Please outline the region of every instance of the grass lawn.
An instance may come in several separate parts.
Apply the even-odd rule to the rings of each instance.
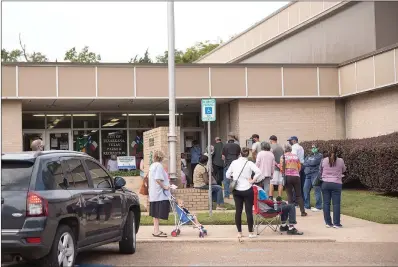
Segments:
[[[364,190],[347,190],[342,191],[342,202],[341,213],[346,215],[371,221],[384,224],[398,224],[398,198]],[[208,212],[206,213],[201,213],[197,214],[200,223],[210,225],[229,225],[234,224],[234,219],[235,213],[230,212],[226,213],[221,212],[213,213],[212,217],[209,217]],[[141,225],[153,225],[152,217],[146,216],[141,216]],[[170,215],[169,220],[165,221],[161,221],[161,225],[174,225],[174,216]],[[315,197],[312,189],[311,194],[311,205],[315,206]],[[227,210],[233,210],[234,206],[226,203]],[[246,218],[245,214],[242,214],[242,224],[246,224]],[[284,191],[283,199],[287,199],[285,192]]]

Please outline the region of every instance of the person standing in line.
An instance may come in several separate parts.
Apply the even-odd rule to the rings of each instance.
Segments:
[[[285,144],[284,149],[285,153],[281,158],[279,167],[282,173],[286,174],[286,184],[285,186],[287,194],[289,204],[293,204],[293,189],[296,194],[296,200],[300,208],[301,216],[307,216],[307,213],[305,212],[300,183],[300,178],[299,174],[301,167],[300,161],[297,155],[292,153],[292,148],[290,144]]]
[[[321,186],[323,198],[323,206],[324,220],[326,224],[326,227],[342,228],[340,219],[341,215],[341,203],[342,181],[343,173],[347,170],[343,159],[338,157],[337,156],[337,150],[336,146],[331,148],[329,156],[323,159],[322,164],[321,173],[322,171],[322,181],[323,181]],[[333,223],[330,214],[330,206],[332,201],[333,203]]]
[[[259,140],[259,135],[257,134],[253,134],[251,138],[253,142],[252,149],[252,157],[254,162],[256,162],[256,158],[258,154],[259,153],[260,153],[262,149],[261,148],[261,144]],[[266,191],[267,193],[269,192],[267,191]]]
[[[273,175],[272,179],[270,183],[271,184],[269,194],[269,198],[273,200],[274,190],[274,186],[277,185],[278,187],[278,196],[282,198],[283,186],[283,177],[281,172],[278,166],[280,162],[280,159],[284,153],[282,146],[277,143],[277,138],[275,135],[271,135],[269,139],[271,148],[271,152],[274,154],[275,162],[275,166]]]
[[[220,137],[216,137],[215,139],[214,152],[212,159],[214,173],[218,185],[222,186],[222,184],[224,173],[224,162],[222,158],[223,144]]]
[[[248,160],[249,152],[250,152],[248,148],[242,148],[241,157],[233,161],[230,165],[226,173],[226,178],[236,181],[236,186],[232,193],[233,193],[234,200],[236,209],[235,218],[235,222],[238,232],[238,238],[242,238],[242,224],[241,220],[243,208],[243,204],[245,207],[245,211],[247,219],[249,234],[249,238],[254,238],[258,236],[253,232],[253,211],[254,193],[252,185],[257,182],[257,179],[261,177],[261,172],[259,168],[252,162]],[[254,176],[252,180],[252,174],[254,171]]]
[[[32,151],[37,151],[35,152],[43,151],[44,149],[44,145],[41,139],[37,139],[33,141],[32,140],[31,147]]]
[[[231,180],[226,178],[226,173],[229,167],[233,161],[239,158],[241,151],[241,149],[239,145],[235,143],[235,137],[233,133],[229,133],[231,134],[228,137],[228,142],[223,148],[222,154],[222,158],[224,161],[224,196],[225,198],[229,198],[231,193],[229,189],[230,181]]]
[[[265,142],[261,142],[261,149],[262,149],[257,155],[256,161],[256,165],[261,171],[262,177],[264,177],[264,191],[268,193],[270,192],[270,181],[273,176],[275,163],[275,159],[274,154],[270,151],[271,147],[269,143]]]
[[[191,178],[189,182],[188,180],[187,187],[189,187],[193,186],[193,173],[195,168],[198,163],[199,165],[199,160],[202,153],[201,149],[197,140],[193,140],[192,145],[193,145],[190,150],[191,160]]]
[[[318,150],[316,144],[312,144],[311,154],[305,158],[304,167],[305,177],[305,181],[303,193],[304,203],[305,209],[310,209],[310,194],[313,184],[314,180],[319,176],[320,172],[321,163],[323,159],[323,155]],[[316,202],[315,207],[312,207],[311,210],[315,212],[322,210],[322,199],[321,190],[320,186],[314,186],[315,196]]]
[[[154,228],[153,237],[167,237],[167,234],[159,230],[159,219],[167,220],[169,215],[170,207],[170,203],[168,198],[170,195],[170,183],[168,175],[166,171],[163,167],[162,163],[164,159],[164,154],[160,151],[155,151],[153,158],[153,162],[149,168],[149,175],[148,179],[149,183],[148,187],[149,191],[149,201],[150,203],[149,216],[153,217]]]
[[[108,171],[113,172],[118,171],[117,156],[114,154],[112,154],[110,160],[108,160],[107,165],[107,167]]]
[[[232,140],[233,140],[234,143],[240,145],[240,144],[237,137],[233,132],[229,132],[228,137],[228,139],[226,143],[229,143],[231,139]]]
[[[301,168],[299,171],[300,180],[300,184],[301,192],[303,192],[305,179],[304,166],[303,167],[304,161],[304,150],[302,146],[298,144],[298,139],[296,136],[292,136],[287,140],[292,147],[292,153],[298,156],[299,160],[300,160]],[[297,207],[296,194],[295,190],[294,189],[293,192],[293,201]]]

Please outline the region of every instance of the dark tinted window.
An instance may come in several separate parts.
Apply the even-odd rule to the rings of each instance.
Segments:
[[[62,189],[66,189],[70,186],[71,182],[73,185],[73,181],[71,178],[68,182],[67,176],[64,176],[63,169],[61,162],[57,160],[58,161],[48,161],[43,163],[42,172],[42,173],[41,177],[38,177],[37,181],[36,190],[49,190]]]
[[[68,181],[73,181],[73,185],[72,187],[72,183],[70,183],[69,188],[72,189],[72,188],[81,189],[87,188],[89,187],[86,174],[82,163],[80,159],[65,159],[67,160],[63,160],[63,164],[67,169],[66,168],[67,177]]]
[[[28,190],[30,182],[33,166],[34,163],[27,161],[2,161],[1,180],[2,190],[14,191],[21,190]]]
[[[110,188],[112,187],[110,179],[112,179],[111,178],[102,167],[98,164],[90,160],[85,160],[86,164],[90,172],[90,176],[91,176],[93,182],[94,188]]]

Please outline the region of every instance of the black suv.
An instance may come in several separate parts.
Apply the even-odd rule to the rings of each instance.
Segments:
[[[138,196],[134,193],[124,188],[126,181],[121,177],[113,178],[101,164],[87,154],[70,151],[47,151],[45,152],[27,152],[11,154],[2,154],[2,166],[1,173],[2,193],[1,234],[2,238],[1,251],[4,259],[5,255],[9,260],[25,261],[38,264],[44,267],[74,266],[75,259],[78,252],[112,242],[119,242],[120,253],[134,254],[136,249],[136,234],[139,228],[140,218],[140,206]]]

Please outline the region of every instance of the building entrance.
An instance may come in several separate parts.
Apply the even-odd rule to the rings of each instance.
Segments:
[[[45,145],[45,149],[48,150],[73,150],[71,134],[71,130],[69,129],[58,129],[56,130],[48,130]]]

